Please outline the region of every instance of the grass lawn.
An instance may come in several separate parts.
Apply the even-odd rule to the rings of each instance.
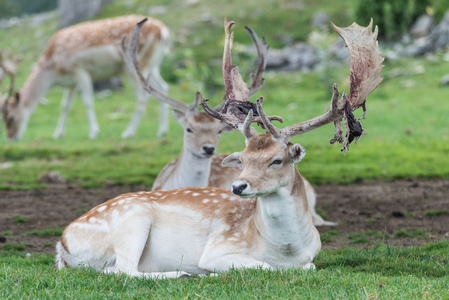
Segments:
[[[86,298],[105,299],[141,298],[162,299],[252,299],[256,298],[307,299],[359,299],[363,298],[398,299],[415,299],[419,298],[442,299],[449,297],[449,260],[447,254],[449,241],[441,241],[418,247],[397,248],[379,244],[369,249],[359,249],[351,248],[321,251],[315,260],[317,270],[313,271],[292,270],[266,271],[258,269],[232,270],[217,277],[199,277],[180,280],[149,280],[121,275],[108,275],[91,270],[69,268],[60,271],[52,266],[54,255],[35,255],[27,256],[3,252],[0,256],[0,298],[5,299],[36,298],[40,299],[71,298],[82,299]]]

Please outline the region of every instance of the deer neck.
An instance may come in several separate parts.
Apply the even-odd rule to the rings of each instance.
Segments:
[[[27,79],[23,86],[20,90],[20,100],[19,105],[21,114],[20,135],[24,130],[31,115],[34,111],[40,99],[46,95],[54,82],[54,75],[53,71],[43,66],[45,64],[39,61]]]
[[[264,242],[271,246],[274,251],[286,255],[294,255],[302,251],[309,245],[316,248],[316,242],[319,238],[318,232],[313,225],[305,191],[303,179],[294,166],[295,176],[295,180],[288,186],[282,187],[275,192],[271,194],[259,197],[258,200],[255,221],[256,226]]]
[[[178,187],[207,187],[209,179],[211,169],[211,165],[213,156],[209,157],[203,157],[199,156],[191,151],[187,150],[183,148],[180,157],[179,157],[175,176],[180,184],[178,184]]]

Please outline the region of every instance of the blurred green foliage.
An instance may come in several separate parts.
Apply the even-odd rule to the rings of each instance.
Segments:
[[[361,0],[358,4],[355,15],[356,16],[356,20],[361,22],[367,18],[367,16],[372,17],[376,22],[379,28],[380,35],[389,39],[395,38],[408,31],[410,27],[418,17],[426,12],[426,8],[430,6],[432,0],[397,0],[393,1],[389,0]]]
[[[6,18],[23,15],[24,14],[29,14],[38,13],[54,9],[58,8],[57,7],[58,0],[31,0],[33,1],[27,0],[0,0],[0,18]]]

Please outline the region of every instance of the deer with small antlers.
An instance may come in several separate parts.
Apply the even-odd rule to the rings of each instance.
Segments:
[[[152,190],[167,190],[185,187],[214,187],[230,189],[235,178],[240,174],[240,169],[225,166],[221,163],[228,154],[215,154],[217,144],[222,133],[234,130],[231,126],[210,116],[205,112],[197,110],[198,104],[202,97],[201,93],[197,91],[194,102],[190,105],[162,94],[152,87],[143,76],[137,60],[132,58],[134,54],[125,45],[126,37],[120,43],[120,49],[131,72],[136,75],[137,80],[143,89],[162,102],[174,107],[173,112],[177,121],[184,129],[183,146],[180,156],[167,164],[158,175],[153,183]],[[249,88],[248,98],[255,94],[262,87],[264,82],[263,73],[266,67],[266,58],[269,48],[264,39],[261,40],[251,28],[245,27],[256,47],[258,55],[258,63],[252,76],[252,83]],[[228,22],[226,17],[224,21],[225,35],[225,42],[223,58],[223,78],[226,78],[225,74],[230,72],[229,66],[232,65],[231,56],[233,37],[231,29],[235,22]],[[315,226],[323,225],[334,226],[338,223],[326,221],[315,212],[316,194],[311,184],[305,179],[305,184],[309,202]],[[228,84],[225,80],[225,90]],[[282,117],[276,119],[282,122]]]
[[[12,100],[4,103],[2,107],[3,117],[6,122],[7,136],[11,139],[20,139],[23,135],[30,117],[34,111],[40,99],[49,91],[52,86],[61,86],[66,88],[62,101],[60,117],[53,138],[61,138],[64,133],[68,114],[76,92],[79,88],[85,106],[89,123],[89,138],[96,138],[99,132],[99,127],[94,108],[94,97],[92,81],[127,74],[127,69],[116,44],[124,34],[129,34],[136,23],[145,17],[136,15],[125,16],[82,23],[59,30],[49,41],[43,53],[23,86]],[[151,74],[152,82],[158,90],[165,94],[169,87],[159,74],[159,69],[163,56],[171,44],[168,28],[158,20],[150,18],[142,29],[138,50],[139,60],[146,73]],[[132,137],[135,133],[145,110],[148,97],[138,86],[131,76],[137,98],[137,105],[132,118],[127,128],[122,134],[123,138]],[[166,104],[161,104],[159,136],[165,135],[168,129],[168,119],[167,108]]]
[[[300,268],[307,269],[314,268],[313,259],[320,250],[321,244],[318,232],[313,224],[306,196],[303,179],[295,166],[306,154],[301,144],[291,144],[291,138],[333,122],[337,129],[342,127],[336,124],[345,118],[346,138],[337,130],[335,139],[348,146],[353,123],[360,122],[349,116],[355,108],[365,105],[366,98],[381,82],[380,74],[383,60],[377,46],[377,26],[373,34],[372,21],[367,28],[354,24],[343,29],[332,24],[333,29],[343,38],[350,52],[351,60],[351,92],[341,96],[335,84],[331,107],[327,113],[313,119],[279,129],[270,122],[277,117],[268,117],[263,110],[261,97],[254,104],[247,101],[247,87],[232,64],[225,76],[227,81],[226,96],[244,95],[243,101],[228,98],[221,112],[210,109],[203,98],[202,103],[205,110],[242,133],[246,139],[246,147],[243,151],[232,154],[223,161],[225,165],[241,167],[242,172],[232,185],[232,193],[228,190],[209,187],[205,188],[183,188],[166,191],[138,192],[121,195],[96,207],[71,223],[65,230],[57,247],[56,265],[60,268],[67,266],[90,267],[107,272],[121,273],[148,278],[175,278],[189,274],[207,274],[226,271],[232,268],[250,268],[259,267],[265,269]],[[250,124],[255,120],[268,131],[264,134],[258,134]],[[142,23],[133,32],[129,47],[134,48]]]

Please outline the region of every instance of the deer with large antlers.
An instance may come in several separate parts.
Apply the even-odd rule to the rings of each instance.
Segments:
[[[320,249],[321,244],[318,232],[314,226],[307,201],[303,179],[295,166],[305,155],[304,147],[289,141],[292,137],[345,118],[347,123],[352,122],[347,116],[353,109],[364,105],[367,97],[381,81],[382,59],[376,42],[377,28],[372,33],[372,22],[367,28],[354,24],[346,28],[332,27],[341,35],[348,46],[351,57],[351,93],[347,98],[345,94],[339,99],[339,91],[335,86],[329,112],[319,117],[277,130],[263,111],[260,99],[251,105],[247,100],[228,101],[227,112],[218,112],[209,108],[203,99],[205,109],[242,133],[246,139],[246,147],[244,151],[232,154],[222,162],[226,165],[239,167],[243,170],[232,186],[233,195],[228,190],[213,188],[184,188],[166,191],[139,192],[121,195],[94,208],[70,224],[65,230],[57,247],[56,265],[60,267],[69,266],[90,267],[108,272],[121,273],[149,278],[170,278],[184,276],[183,272],[198,274],[226,271],[233,267],[238,268],[260,267],[264,269],[298,268],[309,269],[314,267],[312,261]],[[230,83],[227,95],[246,94],[246,87],[237,70],[226,74]],[[251,124],[254,119],[261,123],[268,132],[258,135]],[[244,110],[252,105],[258,110],[256,119],[252,108],[243,120]],[[138,37],[138,29],[133,34],[131,42]],[[230,110],[237,114],[230,115]]]
[[[97,138],[99,127],[94,109],[94,97],[92,81],[127,74],[127,69],[116,44],[124,34],[129,34],[136,23],[145,17],[136,15],[125,16],[82,23],[59,30],[50,40],[29,77],[14,99],[3,104],[3,117],[6,122],[7,134],[10,139],[20,139],[25,131],[29,119],[41,98],[49,91],[52,86],[61,86],[66,88],[62,101],[61,112],[53,138],[61,138],[64,133],[68,114],[76,92],[79,88],[86,110],[89,123],[89,138]],[[163,56],[171,43],[168,28],[161,22],[155,19],[150,19],[142,29],[138,50],[139,60],[143,67],[145,72],[151,74],[152,82],[159,91],[166,94],[168,86],[159,74],[159,69]],[[127,128],[122,134],[124,138],[133,136],[145,111],[148,95],[140,89],[132,76],[131,77],[137,99],[137,104],[132,118]],[[168,119],[167,108],[166,104],[161,104],[159,136],[165,135],[168,129]]]
[[[221,163],[228,154],[215,154],[218,141],[222,132],[230,132],[233,128],[202,111],[197,110],[198,104],[202,97],[201,93],[197,91],[194,102],[190,105],[162,94],[151,86],[142,74],[138,61],[135,57],[136,51],[131,47],[125,47],[126,36],[120,44],[120,49],[131,71],[136,77],[144,90],[162,102],[174,107],[173,112],[177,121],[184,129],[183,146],[180,156],[167,164],[159,173],[154,182],[151,190],[167,190],[184,187],[214,187],[230,189],[235,178],[240,174],[240,169],[225,166]],[[248,98],[255,94],[264,84],[263,73],[266,67],[266,58],[269,48],[264,39],[261,40],[251,28],[245,27],[256,47],[258,55],[258,63],[252,76],[252,83],[248,90]],[[225,42],[223,58],[223,78],[226,78],[226,74],[231,72],[230,65],[232,65],[231,54],[233,39],[231,28],[234,24],[225,18],[224,24],[225,32]],[[311,184],[305,180],[305,185],[315,226],[326,225],[334,226],[338,223],[326,221],[315,212],[316,194]],[[225,82],[225,90],[229,89],[227,80]]]

